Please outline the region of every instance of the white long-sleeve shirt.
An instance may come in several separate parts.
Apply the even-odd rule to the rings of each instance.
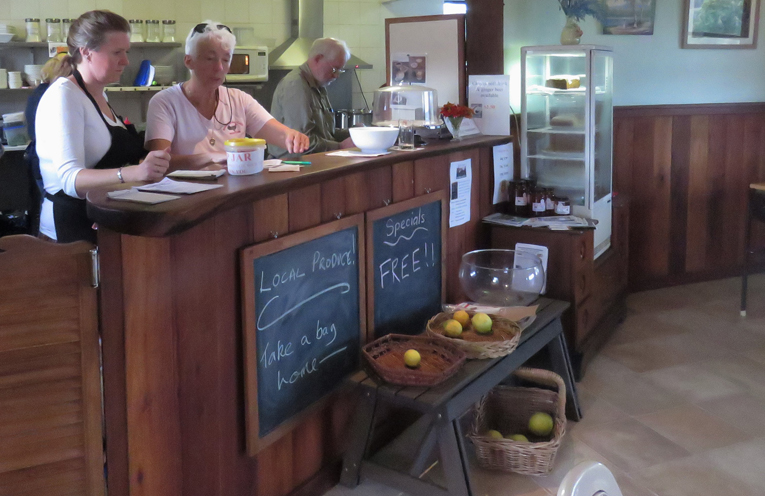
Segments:
[[[79,199],[75,186],[75,180],[79,172],[85,168],[92,168],[104,157],[111,145],[111,136],[101,117],[100,113],[82,90],[77,85],[66,78],[58,78],[46,91],[40,101],[36,114],[35,128],[36,138],[36,151],[39,158],[41,172],[46,192],[53,195],[63,190],[65,194]],[[56,236],[53,214],[52,202],[46,199],[43,203],[39,230],[45,235],[55,240]],[[122,125],[119,120],[115,121],[104,115],[109,125]]]

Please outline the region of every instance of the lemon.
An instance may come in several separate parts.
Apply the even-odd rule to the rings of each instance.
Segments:
[[[525,435],[521,434],[514,434],[506,437],[508,439],[521,442],[527,442],[529,441],[527,437]]]
[[[490,430],[485,434],[489,437],[497,439],[503,439],[503,436],[499,431],[495,430]]]
[[[410,349],[405,352],[404,357],[404,361],[406,366],[411,368],[415,368],[419,367],[421,361],[421,357],[419,351],[412,349]]]
[[[478,333],[485,334],[491,332],[492,328],[492,320],[487,314],[483,313],[476,313],[472,318],[472,323],[474,328]]]
[[[529,431],[538,436],[546,436],[550,434],[553,428],[554,423],[552,418],[549,414],[541,412],[536,412],[531,417],[528,425]]]
[[[469,324],[470,320],[469,314],[465,311],[463,310],[459,310],[453,313],[453,319],[460,323],[463,328]]]
[[[463,327],[460,322],[455,319],[451,319],[446,321],[443,326],[444,329],[447,336],[455,338],[460,336],[462,333]]]

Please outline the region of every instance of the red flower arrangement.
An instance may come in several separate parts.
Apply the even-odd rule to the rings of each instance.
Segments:
[[[473,109],[467,106],[454,104],[447,102],[440,110],[440,115],[446,118],[472,118],[475,113]]]

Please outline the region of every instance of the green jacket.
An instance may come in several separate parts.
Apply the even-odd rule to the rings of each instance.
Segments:
[[[307,62],[286,75],[277,85],[273,98],[271,113],[274,118],[288,127],[306,134],[310,140],[309,147],[305,154],[335,150],[340,148],[339,142],[350,136],[347,130],[335,130],[333,113],[326,89],[319,84],[313,76]],[[287,151],[277,146],[268,144],[269,153],[278,159],[287,155]]]

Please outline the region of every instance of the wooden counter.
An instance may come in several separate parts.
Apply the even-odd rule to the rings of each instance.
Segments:
[[[88,215],[101,226],[125,234],[158,237],[172,235],[184,231],[206,219],[238,206],[286,193],[356,173],[367,172],[395,165],[462,151],[509,142],[509,138],[499,137],[479,137],[460,141],[431,144],[411,152],[393,152],[387,155],[371,158],[352,158],[328,156],[324,153],[307,155],[302,159],[313,163],[299,172],[283,173],[263,173],[246,176],[236,176],[224,175],[216,181],[224,187],[211,191],[187,196],[178,200],[151,206],[107,199],[106,192],[115,190],[113,186],[88,193]],[[390,202],[397,201],[391,194],[408,195],[408,188],[403,184],[386,197],[391,185],[387,188],[375,189],[379,200]],[[380,179],[387,180],[387,171],[380,171]],[[398,182],[409,179],[396,174]],[[122,185],[122,190],[131,187],[134,183]],[[362,191],[350,191],[351,195],[362,193]],[[427,187],[427,181],[421,181],[423,187]]]
[[[323,406],[311,409],[304,421],[252,458],[246,451],[242,326],[239,259],[242,248],[359,213],[448,188],[450,162],[472,159],[471,221],[448,231],[446,238],[446,300],[462,300],[457,275],[461,254],[485,244],[480,218],[492,212],[492,146],[510,141],[505,137],[479,137],[455,143],[434,144],[416,152],[399,152],[377,158],[353,159],[315,155],[305,156],[313,165],[298,173],[271,173],[219,179],[225,187],[154,206],[107,200],[104,190],[89,194],[88,212],[100,226],[98,233],[101,265],[101,313],[109,494],[181,496],[206,495],[317,495],[338,480],[344,439],[355,398],[339,393]]]

